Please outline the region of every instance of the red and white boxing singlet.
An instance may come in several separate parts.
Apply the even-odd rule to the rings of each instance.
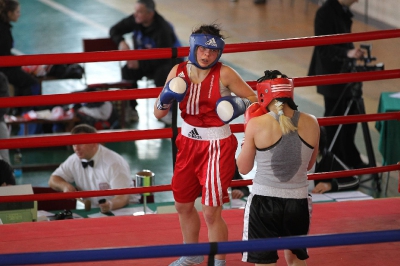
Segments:
[[[176,143],[178,150],[172,185],[175,201],[182,203],[193,202],[202,192],[202,204],[209,206],[220,206],[229,201],[229,197],[227,191],[235,171],[235,154],[237,147],[237,139],[231,132],[229,126],[224,124],[219,118],[215,110],[217,100],[221,98],[220,87],[219,88],[221,63],[217,63],[210,71],[206,78],[199,84],[191,83],[187,70],[187,62],[183,62],[178,67],[176,75],[185,79],[188,84],[188,89],[184,99],[180,102],[179,106],[183,120],[181,131],[177,138]]]

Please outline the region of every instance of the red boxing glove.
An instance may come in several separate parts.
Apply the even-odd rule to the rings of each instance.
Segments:
[[[244,128],[245,130],[248,122],[251,118],[260,116],[266,113],[263,109],[258,102],[254,102],[247,108],[244,114]]]

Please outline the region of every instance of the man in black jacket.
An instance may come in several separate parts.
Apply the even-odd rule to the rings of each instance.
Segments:
[[[179,47],[180,43],[175,34],[172,25],[161,16],[155,9],[155,4],[153,0],[137,0],[134,7],[134,13],[123,19],[110,28],[110,36],[113,41],[118,44],[119,50],[127,50],[131,49],[125,40],[123,35],[127,33],[133,33],[133,49],[137,50],[144,49]],[[152,60],[128,60],[126,65],[122,68],[122,79],[131,80],[134,82],[134,87],[137,87],[136,81],[140,80],[145,76],[150,79],[154,79],[156,86],[163,86],[170,70],[175,61],[171,59],[156,59]],[[137,105],[136,99],[129,102],[136,115],[135,109]],[[139,118],[131,117],[134,122]]]
[[[339,43],[339,44],[315,46],[308,74],[309,76],[316,75],[337,74],[341,72],[344,65],[352,59],[363,59],[364,53],[360,48],[355,48],[353,43]],[[351,28],[353,15],[349,8],[356,0],[327,0],[317,11],[314,23],[315,36],[351,33]],[[332,152],[340,158],[348,167],[355,168],[361,168],[366,166],[361,159],[360,154],[355,144],[355,135],[357,124],[349,124],[342,127],[333,147]],[[343,116],[348,105],[352,97],[352,90],[346,86],[349,84],[337,84],[333,85],[323,85],[317,86],[317,93],[324,95],[325,111],[324,116]],[[327,132],[328,145],[330,145],[339,126],[330,126],[326,128]],[[356,107],[353,103],[350,109],[348,115],[359,114]]]

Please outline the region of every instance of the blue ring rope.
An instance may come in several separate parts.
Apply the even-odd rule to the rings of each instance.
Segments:
[[[210,243],[198,243],[196,244],[187,244],[138,247],[110,248],[64,251],[36,252],[24,253],[0,254],[0,265],[43,264],[54,263],[79,262],[136,259],[199,255],[207,255],[210,251]],[[363,232],[334,234],[305,236],[263,239],[257,240],[218,242],[218,254],[239,253],[245,251],[252,251],[273,250],[316,247],[340,246],[345,245],[367,244],[387,242],[396,242],[400,241],[400,230],[388,230],[384,231]]]

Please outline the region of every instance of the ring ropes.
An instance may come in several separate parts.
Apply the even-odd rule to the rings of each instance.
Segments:
[[[125,130],[117,132],[112,131],[81,135],[67,135],[42,136],[13,138],[0,140],[0,149],[25,148],[59,146],[76,144],[93,143],[120,142],[147,139],[171,138],[181,130],[168,128],[163,129],[143,130]],[[144,50],[101,52],[92,52],[69,54],[64,54],[9,56],[3,56],[0,66],[13,66],[37,64],[50,64],[111,61],[133,59],[153,59],[180,56],[188,54],[188,47],[183,47],[174,52],[167,48]],[[74,95],[50,95],[28,96],[10,97],[0,98],[0,107],[42,106],[43,105],[68,104],[80,102],[97,102],[101,101],[156,98],[160,92],[162,87],[136,90],[125,90],[81,93],[78,102]],[[230,53],[274,49],[290,48],[347,42],[394,38],[400,37],[400,29],[359,33],[340,34],[269,41],[238,44],[227,44],[224,53]],[[400,78],[400,69],[388,70],[376,71],[376,75],[371,75],[367,72],[324,75],[309,77],[293,77],[295,87],[365,81]],[[39,195],[7,196],[0,197],[0,202],[23,201],[18,197],[35,197],[29,200],[47,200],[104,195],[110,195],[167,191],[171,190],[170,185],[152,187],[123,189],[112,190],[105,194],[105,191],[101,191],[58,193],[51,193]],[[400,120],[400,112],[388,112],[390,113],[328,117],[318,118],[319,126],[387,120]],[[384,167],[369,168],[357,170],[345,170],[337,176],[335,172],[312,174],[308,175],[310,180],[337,177],[344,177],[350,175],[376,173],[397,170],[400,166],[393,165]],[[243,124],[230,124],[233,133],[244,132]],[[232,186],[246,185],[251,184],[251,179],[242,181],[232,181]],[[254,89],[257,81],[246,82]]]
[[[396,242],[400,242],[400,230],[385,230],[379,231],[348,233],[318,235],[263,239],[243,241],[234,241],[188,244],[165,245],[136,247],[91,249],[62,251],[36,252],[6,254],[0,254],[0,265],[23,265],[76,262],[101,261],[154,258],[184,256],[209,255],[215,255],[214,250],[218,250],[219,254],[238,253],[243,252],[273,250],[336,246]],[[211,260],[209,258],[209,266]]]
[[[285,249],[305,247],[314,247],[361,244],[400,241],[400,230],[373,232],[283,238],[279,239],[257,240],[215,243],[157,246],[155,251],[150,247],[98,250],[47,252],[42,254],[34,253],[4,254],[0,256],[0,265],[37,264],[59,262],[85,261],[142,258],[171,256],[216,254],[216,249],[222,254],[246,251],[256,251],[270,249]],[[17,61],[12,55],[3,57],[0,66],[15,66],[41,64],[74,63],[127,60],[132,59],[140,60],[149,59],[182,57],[188,54],[188,47],[168,49],[153,49],[156,51],[126,51],[65,54],[19,56]],[[130,131],[115,133],[107,133],[87,134],[87,136],[65,136],[16,138],[4,140],[0,140],[0,148],[19,148],[68,145],[82,143],[105,142],[172,137],[171,130],[162,129],[158,130]],[[381,31],[300,38],[241,44],[226,45],[225,53],[244,52],[261,50],[290,48],[348,42],[393,38],[400,37],[400,30]],[[42,195],[1,196],[0,202],[43,200],[139,193],[167,191],[171,190],[170,185],[142,188],[117,189],[106,191],[93,191],[61,193],[52,193]],[[294,87],[396,78],[400,78],[400,70],[381,70],[378,77],[374,78],[365,73],[354,73],[294,78]],[[82,102],[92,102],[108,100],[117,100],[147,98],[156,98],[161,88],[136,91],[122,91],[88,93],[80,98]],[[0,100],[0,107],[34,106],[52,104],[67,104],[77,102],[70,97],[52,95],[18,97],[18,102],[5,98]],[[400,119],[400,111],[394,113],[367,115],[355,115],[343,117],[336,117],[318,118],[320,126],[348,123]],[[363,169],[310,174],[309,180],[321,179],[382,172],[400,170],[400,164],[388,166],[367,168]],[[231,186],[250,185],[252,180],[232,181]],[[233,132],[243,132],[243,125],[230,125]],[[247,83],[254,89],[256,81]]]

